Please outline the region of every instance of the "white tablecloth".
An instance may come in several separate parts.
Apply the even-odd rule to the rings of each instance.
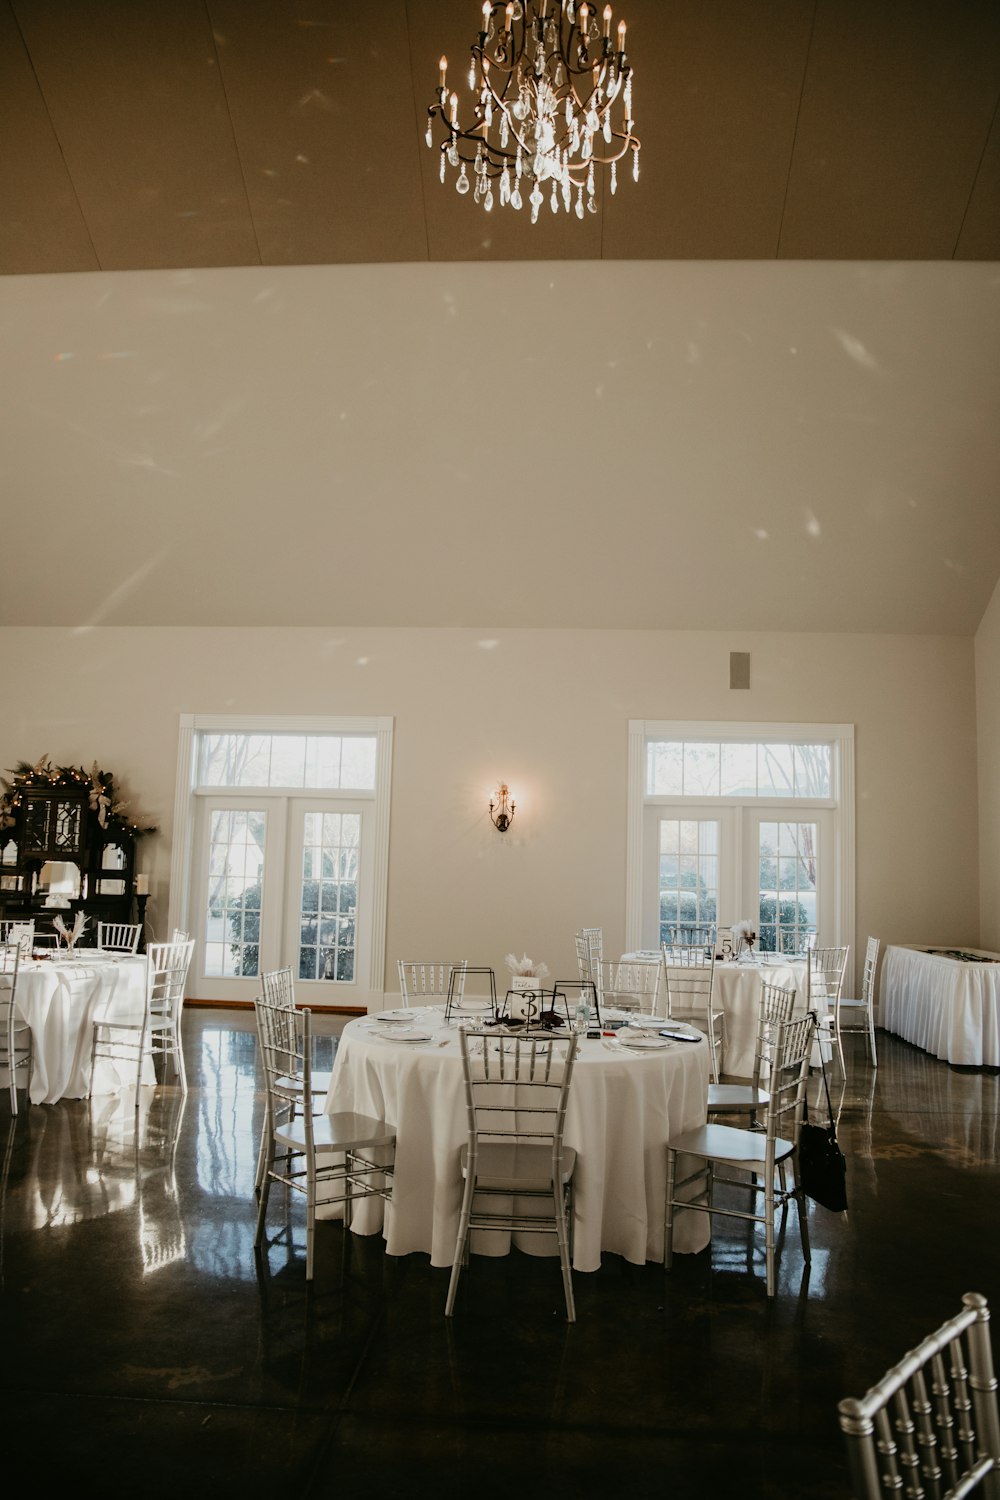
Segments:
[[[678,1043],[665,1051],[637,1054],[610,1052],[598,1040],[583,1040],[571,1086],[564,1141],[579,1152],[575,1176],[574,1267],[582,1272],[599,1269],[602,1249],[636,1263],[662,1259],[667,1140],[706,1121],[708,1042]],[[427,1012],[436,1039],[448,1037],[446,1046],[404,1044],[378,1037],[371,1020],[350,1022],[340,1039],[327,1104],[329,1112],[356,1111],[387,1119],[397,1130],[393,1198],[384,1226],[388,1254],[429,1253],[433,1265],[448,1266],[453,1260],[462,1194],[459,1155],[467,1139],[467,1118],[461,1061],[456,1031],[443,1029],[443,1009]],[[675,1243],[679,1251],[698,1251],[708,1243],[708,1216],[683,1214],[676,1220]],[[353,1229],[364,1234],[382,1227],[382,1204],[373,1200],[355,1209]],[[504,1255],[510,1243],[501,1234],[474,1234],[473,1251]],[[554,1237],[530,1236],[515,1241],[532,1252],[555,1253]]]
[[[881,981],[881,1024],[885,1028],[951,1064],[1000,1067],[1000,963],[966,962],[934,954],[918,948],[889,946],[886,950]],[[983,953],[985,957],[998,958],[996,954]]]
[[[775,956],[774,961],[765,960],[743,963],[732,961],[715,963],[714,979],[716,1002],[724,1012],[726,1035],[722,1071],[731,1077],[749,1078],[753,1072],[757,1027],[763,982],[775,984],[796,990],[796,1012],[804,1010],[806,1002],[806,961],[783,960]],[[651,951],[623,955],[623,961],[661,962],[659,954]],[[819,1008],[825,1013],[825,1003]]]
[[[83,1098],[90,1093],[90,1064],[93,1021],[109,1007],[118,1018],[141,1018],[145,994],[146,961],[143,957],[82,958],[78,961],[60,960],[29,961],[19,965],[15,1006],[32,1030],[34,1050],[30,1095],[31,1103],[53,1103],[62,1098]],[[111,1093],[134,1078],[134,1070],[126,1065],[121,1076],[113,1063],[99,1060],[93,1093]]]

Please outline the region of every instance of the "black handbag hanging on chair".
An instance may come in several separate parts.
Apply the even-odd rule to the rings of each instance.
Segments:
[[[803,1190],[809,1198],[833,1212],[845,1212],[848,1207],[846,1191],[846,1160],[838,1143],[825,1065],[820,1044],[820,1057],[828,1114],[828,1124],[810,1123],[808,1116],[808,1102],[805,1106],[798,1142],[798,1177]]]

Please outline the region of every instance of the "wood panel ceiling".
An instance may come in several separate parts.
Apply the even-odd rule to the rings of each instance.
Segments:
[[[7,273],[406,261],[592,259],[1000,259],[1000,8],[988,0],[622,0],[635,76],[642,173],[584,221],[545,213],[535,229],[510,209],[488,215],[437,180],[436,159],[421,138],[442,49],[458,64],[466,55],[479,12],[475,0],[24,0],[0,0],[0,271]]]

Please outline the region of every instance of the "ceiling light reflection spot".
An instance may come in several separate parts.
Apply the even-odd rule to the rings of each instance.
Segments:
[[[54,362],[62,362],[67,361],[75,357],[75,351],[63,351],[58,353],[54,357]]]
[[[964,573],[965,569],[964,565],[952,559],[946,557],[944,560],[944,566],[949,570],[958,573]]]
[[[489,651],[497,648],[499,644],[499,639],[485,639],[477,642],[477,646],[481,649]]]
[[[763,528],[755,528],[753,534],[758,541],[765,541],[768,539],[769,535],[768,531]]]
[[[832,332],[846,354],[853,360],[864,368],[874,371],[878,371],[880,367],[876,359],[860,339],[844,330],[833,327]]]
[[[356,659],[356,664],[359,666],[368,666],[370,658],[366,656],[361,656]]]
[[[808,511],[805,526],[806,531],[811,537],[818,538],[821,534],[821,526],[815,515]]]

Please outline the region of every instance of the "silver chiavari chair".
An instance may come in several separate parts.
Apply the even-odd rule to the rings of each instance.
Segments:
[[[101,921],[98,925],[97,949],[103,952],[117,954],[136,954],[142,931],[142,924],[108,923]]]
[[[989,1333],[989,1311],[985,1296],[968,1292],[962,1297],[963,1309],[915,1347],[861,1398],[845,1398],[838,1403],[839,1422],[845,1438],[856,1500],[883,1500],[887,1496],[932,1497],[936,1500],[958,1500],[981,1488],[991,1500],[1000,1498],[1000,1417]]]
[[[370,1196],[391,1200],[395,1131],[383,1120],[353,1113],[324,1114],[313,1093],[311,1066],[312,1045],[310,1011],[268,1005],[255,1001],[261,1061],[268,1098],[268,1132],[254,1243],[256,1249],[264,1238],[271,1183],[275,1182],[304,1195],[306,1206],[306,1281],[313,1280],[316,1207],[343,1203],[346,1229],[350,1227],[354,1199]]]
[[[866,1035],[873,1067],[878,1066],[874,1020],[875,985],[880,946],[880,939],[868,936],[863,974],[861,998],[848,998],[839,993],[836,1003],[834,1029],[838,1039],[846,1032],[862,1032]]]
[[[135,1065],[135,1110],[139,1109],[139,1092],[144,1060],[160,1057],[171,1059],[181,1091],[186,1093],[187,1085],[181,1034],[185,986],[194,946],[193,939],[183,943],[162,943],[148,945],[145,1000],[141,1017],[119,1015],[111,1008],[93,1022],[91,1056],[91,1092],[96,1064],[99,1059]]]
[[[810,1261],[807,1216],[797,1168],[797,1150],[816,1023],[809,1014],[778,1025],[769,1051],[769,1094],[764,1132],[711,1123],[671,1139],[667,1149],[667,1167],[664,1264],[669,1271],[673,1258],[673,1227],[676,1210],[719,1215],[765,1226],[766,1295],[773,1299],[776,1289],[776,1219],[790,1201],[796,1202],[804,1259]],[[750,1192],[751,1204],[747,1210],[716,1201],[715,1189],[720,1184]],[[696,1159],[689,1176],[677,1181],[677,1163],[682,1154]],[[789,1186],[784,1164],[791,1163],[793,1180]],[[763,1210],[757,1208],[759,1196],[764,1196]]]
[[[667,1015],[671,1018],[692,1024],[705,1033],[709,1040],[712,1080],[718,1085],[725,1047],[724,1012],[716,1005],[715,986],[715,941],[706,948],[701,942],[691,946],[676,944],[672,946],[662,945],[662,968],[665,978]]]
[[[839,1021],[839,1005],[849,953],[849,947],[814,947],[807,952],[807,986],[806,1009],[817,1013],[818,1038],[833,1045],[836,1049],[842,1077],[846,1075]]]
[[[291,967],[287,966],[279,969],[261,972],[262,989],[259,1003],[276,1009],[293,1010],[295,1006],[294,980]],[[265,1104],[259,1146],[254,1188],[255,1195],[259,1193],[263,1183],[269,1135],[272,1129],[270,1113],[270,1097],[265,1088]],[[311,1089],[315,1107],[322,1112],[332,1076],[330,1072],[311,1069]],[[291,1080],[287,1080],[287,1086],[291,1088]]]
[[[459,1034],[467,1106],[468,1138],[459,1158],[465,1186],[445,1313],[452,1317],[460,1278],[472,1230],[513,1232],[519,1230],[552,1234],[557,1238],[568,1321],[576,1320],[571,1270],[572,1183],[577,1153],[563,1141],[567,1102],[579,1040],[576,1033],[541,1038],[497,1032],[473,1036],[463,1030]]]
[[[755,1126],[769,1099],[769,1091],[761,1085],[769,1057],[769,1050],[778,1026],[786,1023],[792,1018],[796,997],[796,989],[765,982],[762,987],[755,1044],[753,1070],[750,1084],[736,1084],[710,1083],[708,1094],[708,1113],[710,1118],[717,1114],[732,1114],[748,1117],[751,1126]]]
[[[16,1007],[16,995],[18,971],[21,956],[18,941],[0,942],[0,1064],[8,1069],[11,1113],[15,1117],[18,1112],[17,1085],[17,1071],[24,1070],[24,1084],[27,1102],[33,1066],[33,1038],[29,1025],[18,1013]]]
[[[411,961],[399,959],[397,963],[401,1001],[403,1006],[431,1002],[443,1003],[450,996],[455,1003],[460,1004],[463,998],[467,961]],[[452,970],[457,970],[455,984],[450,988]]]

